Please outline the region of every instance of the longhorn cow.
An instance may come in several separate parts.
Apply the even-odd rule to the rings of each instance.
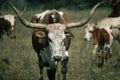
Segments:
[[[113,42],[113,35],[112,31],[108,25],[107,29],[106,27],[99,28],[101,27],[91,26],[90,25],[86,27],[85,32],[86,32],[85,37],[84,39],[88,41],[89,41],[92,36],[94,40],[94,51],[93,49],[94,56],[96,54],[97,55],[99,59],[98,63],[98,67],[102,67],[104,62],[104,58],[106,61],[107,63],[107,61],[111,56],[111,50]],[[93,25],[92,23],[91,25]]]
[[[67,66],[68,60],[69,58],[68,51],[70,44],[71,38],[67,36],[71,35],[70,28],[75,28],[80,27],[86,24],[90,19],[92,15],[96,8],[104,2],[99,2],[101,3],[96,4],[90,12],[91,13],[87,16],[88,17],[82,20],[82,21],[70,23],[67,23],[65,13],[61,11],[55,10],[47,10],[44,12],[40,14],[35,15],[31,21],[33,22],[28,22],[24,17],[20,15],[18,10],[12,4],[8,3],[12,8],[14,10],[22,24],[29,28],[33,28],[32,40],[33,46],[33,47],[37,53],[39,61],[40,74],[41,74],[40,80],[43,80],[43,67],[48,67],[47,72],[47,73],[49,80],[55,80],[56,71],[58,63],[61,62],[61,70],[62,76],[59,78],[62,78],[62,80],[66,80]]]
[[[0,41],[4,40],[3,39],[3,34],[7,34],[8,37],[12,39],[15,39],[16,38],[15,31],[15,24],[16,26],[15,22],[16,20],[14,19],[18,17],[15,15],[10,14],[2,15],[1,13],[0,18]],[[20,14],[23,15],[25,13],[26,9],[26,7],[25,7],[23,12]]]

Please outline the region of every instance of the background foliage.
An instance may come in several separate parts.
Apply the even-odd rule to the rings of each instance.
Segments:
[[[44,8],[42,9],[47,9],[56,8],[56,9],[69,7],[73,7],[77,8],[75,7],[79,8],[82,4],[83,8],[84,6],[87,7],[85,6],[90,7],[94,5],[98,2],[103,1],[101,0],[17,0],[17,3],[16,0],[0,0],[0,7],[3,8],[8,8],[6,7],[2,7],[6,1],[8,1],[14,3],[14,5],[21,8],[21,6],[25,5],[26,3],[28,7],[36,8],[38,6]]]

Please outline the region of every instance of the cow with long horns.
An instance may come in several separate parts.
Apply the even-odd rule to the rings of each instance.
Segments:
[[[72,23],[67,23],[64,12],[63,12],[56,10],[48,10],[40,14],[39,14],[33,18],[32,22],[28,22],[24,17],[20,15],[18,10],[12,4],[8,3],[10,5],[17,15],[22,24],[29,28],[33,28],[33,33],[32,37],[33,47],[37,53],[39,61],[40,73],[41,75],[40,80],[43,80],[43,68],[48,66],[47,73],[49,80],[55,80],[56,71],[58,63],[61,62],[61,70],[62,76],[59,78],[62,78],[62,80],[66,80],[67,66],[69,55],[68,56],[68,51],[70,44],[70,40],[71,40],[67,35],[71,34],[70,30],[68,29],[73,28],[80,27],[86,24],[90,19],[93,13],[99,5],[100,5],[105,2],[101,2],[97,4],[96,4],[90,12],[90,13],[86,18],[81,21]]]

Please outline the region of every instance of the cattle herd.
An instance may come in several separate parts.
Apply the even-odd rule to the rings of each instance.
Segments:
[[[120,16],[120,2],[117,2],[117,0],[107,0],[109,4],[113,6],[113,10],[111,14],[108,17],[108,18],[103,19],[94,23],[88,23],[97,7],[107,2],[101,2],[96,4],[91,10],[89,14],[86,18],[82,20],[77,22],[67,23],[67,17],[65,13],[61,11],[54,9],[49,10],[45,10],[44,12],[38,14],[34,14],[31,19],[31,22],[27,21],[22,15],[23,15],[26,9],[26,7],[22,13],[19,12],[19,11],[15,6],[10,3],[7,3],[14,11],[16,14],[17,15],[13,15],[9,14],[5,15],[0,14],[0,41],[1,43],[3,39],[2,37],[4,33],[6,34],[12,39],[16,37],[15,34],[15,17],[19,18],[20,22],[26,27],[31,28],[33,29],[32,36],[32,44],[33,48],[37,54],[39,62],[40,75],[40,79],[38,80],[43,80],[43,68],[46,67],[47,67],[47,73],[49,80],[55,80],[55,77],[57,69],[58,64],[61,64],[61,75],[60,80],[66,80],[67,66],[67,65],[69,58],[69,52],[68,54],[69,47],[71,43],[71,37],[73,37],[73,35],[70,29],[75,28],[81,27],[83,26],[87,26],[85,29],[86,34],[85,35],[84,39],[87,41],[89,41],[91,37],[92,38],[94,39],[94,44],[93,55],[97,55],[97,56],[99,59],[98,63],[98,67],[102,67],[104,63],[104,59],[107,62],[108,59],[111,58],[112,52],[112,45],[114,40],[118,40],[119,44],[120,42],[120,19],[119,14]],[[119,5],[119,9],[118,7]]]

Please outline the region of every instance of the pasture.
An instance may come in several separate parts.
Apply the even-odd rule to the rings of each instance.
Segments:
[[[35,52],[32,48],[31,38],[32,30],[33,29],[29,29],[23,26],[17,18],[16,25],[16,39],[14,40],[9,39],[7,36],[4,36],[4,40],[1,44],[0,42],[0,80],[38,80],[39,78],[39,70],[37,56]],[[82,27],[74,29],[71,30],[75,37],[73,39],[72,37],[72,42],[69,51],[69,58],[68,67],[67,80],[119,80],[120,78],[120,47],[119,43],[115,41],[113,45],[112,56],[112,57],[107,64],[105,64],[102,68],[98,68],[96,65],[96,62],[92,54],[93,46],[93,40],[89,41],[91,42],[86,42],[83,40],[85,31],[84,33],[85,26]],[[61,9],[62,11],[66,13],[68,18],[68,22],[71,22],[80,20],[86,17],[90,10],[75,11],[71,10]],[[90,22],[94,22],[97,20],[103,19],[109,15],[111,10],[108,8],[98,8],[93,15],[92,20],[91,18]],[[41,11],[35,10],[27,10],[27,11],[24,16],[26,19],[30,21],[32,15],[38,13],[43,12],[40,10]],[[15,14],[14,13],[11,9],[8,11],[3,10],[3,14],[11,13]],[[46,72],[44,72],[45,80],[47,80]]]

